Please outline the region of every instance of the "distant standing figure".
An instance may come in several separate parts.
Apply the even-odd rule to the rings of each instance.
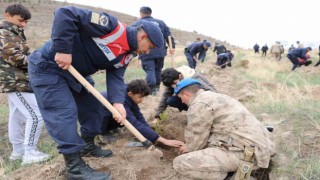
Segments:
[[[197,59],[197,55],[198,53],[200,54],[206,51],[207,51],[208,48],[211,47],[211,43],[209,42],[196,42],[186,47],[184,53],[188,61],[189,67],[193,69],[197,68],[196,67],[197,61],[200,61]]]
[[[301,66],[302,65],[308,66],[309,65],[313,62],[308,59],[310,59],[310,55],[307,53],[313,49],[310,47],[306,47],[308,48],[297,48],[293,50],[290,51],[287,55],[288,59],[289,58],[293,65],[292,67],[292,71],[296,69],[296,68]]]
[[[280,61],[281,56],[280,55],[282,51],[282,49],[280,43],[281,42],[274,42],[276,43],[272,45],[270,51],[271,54],[275,54],[274,55],[276,59],[276,60]]]
[[[262,57],[265,56],[266,57],[268,49],[268,47],[266,43],[263,47],[262,45],[261,51],[262,49]]]
[[[297,48],[304,48],[304,46],[301,42],[300,44],[300,41],[295,42],[297,43]]]
[[[260,46],[256,43],[253,48],[256,55],[257,52],[259,55],[259,50]]]
[[[288,53],[289,52],[294,49],[295,49],[294,45],[292,44],[290,48],[288,49]]]
[[[140,26],[144,20],[152,23],[159,27],[163,35],[164,43],[162,46],[151,50],[148,54],[139,55],[139,59],[141,60],[143,70],[145,71],[146,75],[146,80],[149,87],[151,91],[151,95],[156,95],[160,88],[161,80],[160,78],[162,69],[164,64],[164,59],[167,54],[167,50],[165,46],[165,40],[169,45],[169,37],[171,38],[172,46],[173,46],[169,53],[173,55],[175,50],[175,43],[173,37],[171,36],[171,32],[169,28],[165,23],[164,21],[154,18],[151,16],[152,12],[151,8],[149,7],[144,6],[140,8],[140,20],[139,20],[131,25],[134,26]]]

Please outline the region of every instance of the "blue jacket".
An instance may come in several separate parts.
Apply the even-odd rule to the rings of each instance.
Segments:
[[[145,138],[154,143],[159,137],[159,135],[152,129],[151,129],[140,111],[140,109],[138,105],[132,101],[131,97],[128,96],[126,92],[126,94],[124,106],[126,110],[127,115],[126,118]],[[109,120],[112,120],[113,121],[111,112],[107,111],[105,111],[106,113],[105,120],[111,121]],[[106,96],[106,94],[104,91],[101,95]]]
[[[175,48],[175,45],[173,37],[172,38],[170,30],[169,28],[162,20],[156,19],[150,16],[148,16],[142,18],[136,22],[131,25],[137,27],[142,24],[141,23],[142,20],[153,22],[154,24],[158,25],[163,35],[164,40],[169,44],[169,41],[168,36],[171,36],[172,42],[172,47]],[[149,54],[145,54],[139,55],[139,59],[143,60],[150,59],[165,57],[167,53],[167,48],[166,50],[165,42],[162,47],[157,48],[153,49],[150,50]]]
[[[298,48],[294,49],[288,52],[288,56],[289,55],[301,58],[302,59],[307,60],[306,56],[304,55],[306,55],[308,51],[307,52],[307,48]]]
[[[225,60],[230,60],[231,61],[232,60],[234,56],[233,53],[229,52],[225,52],[227,53],[222,53],[218,55],[218,59]]]
[[[42,54],[46,59],[54,61],[54,56],[57,52],[61,53],[72,54],[72,64],[83,76],[87,76],[93,74],[101,69],[106,69],[106,83],[108,91],[108,98],[111,103],[117,102],[120,103],[124,103],[125,99],[125,91],[124,74],[127,66],[133,56],[133,51],[136,51],[138,47],[137,42],[137,29],[132,27],[125,27],[124,31],[127,36],[120,45],[125,44],[121,48],[125,49],[113,59],[107,58],[106,54],[109,53],[109,49],[103,49],[100,44],[96,43],[93,38],[98,39],[107,35],[114,31],[119,24],[118,20],[112,15],[104,13],[98,13],[85,9],[68,6],[55,10],[55,17],[53,22],[51,40],[47,41],[43,47],[40,50]]]
[[[204,42],[195,42],[191,44],[185,48],[185,51],[190,53],[192,57],[193,56],[194,56],[199,53],[202,54],[202,53],[206,53],[207,49],[204,48]]]

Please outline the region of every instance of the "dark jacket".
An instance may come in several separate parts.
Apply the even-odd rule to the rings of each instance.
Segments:
[[[163,35],[164,41],[165,39],[163,46],[158,48],[153,49],[152,48],[148,54],[145,54],[139,55],[139,59],[143,60],[150,59],[165,57],[167,53],[167,49],[165,45],[165,43],[166,41],[168,45],[169,44],[169,40],[168,37],[171,36],[172,48],[175,48],[175,44],[174,39],[171,35],[170,29],[169,28],[162,20],[156,19],[151,16],[147,16],[147,17],[142,18],[138,21],[131,25],[136,27],[140,25],[142,20],[154,22],[152,23],[157,24],[161,31]]]
[[[307,60],[306,56],[304,55],[306,55],[308,51],[307,48],[297,48],[295,49],[294,49],[288,52],[288,56],[291,57],[297,57],[302,59]]]
[[[191,44],[185,48],[185,52],[190,53],[192,57],[198,54],[199,52],[199,55],[205,53],[206,53],[207,49],[204,48],[204,42],[195,42]]]
[[[127,115],[126,118],[145,138],[154,143],[155,143],[159,136],[153,129],[151,129],[140,111],[140,109],[138,105],[132,101],[131,97],[130,97],[126,94],[124,106],[126,110]],[[112,117],[112,113],[105,109],[101,111],[103,111],[104,121],[114,121]],[[104,92],[102,94],[106,99],[106,93]],[[104,122],[103,124],[109,124]],[[104,130],[107,127],[103,127]]]
[[[120,24],[114,16],[104,13],[98,13],[85,9],[68,6],[57,9],[59,10],[55,11],[55,18],[53,22],[51,39],[39,50],[41,52],[41,56],[50,61],[54,61],[54,57],[57,52],[61,53],[72,54],[72,65],[78,70],[81,75],[86,76],[93,74],[99,70],[104,69],[106,70],[107,77],[106,81],[109,93],[108,98],[111,103],[117,102],[119,103],[123,103],[125,99],[125,91],[124,74],[127,66],[133,56],[132,53],[138,48],[137,41],[137,29],[133,27],[125,27],[124,31],[126,32],[125,37],[121,39],[121,46],[117,47],[119,50],[113,59],[108,58],[106,54],[110,54],[110,50],[102,43],[96,41],[113,32]]]
[[[217,56],[218,55],[222,53],[225,53],[226,51],[226,50],[225,46],[221,45],[216,45],[214,48],[213,52],[216,52]]]

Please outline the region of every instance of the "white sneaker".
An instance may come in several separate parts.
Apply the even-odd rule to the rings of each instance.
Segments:
[[[22,161],[22,165],[34,163],[37,163],[42,162],[48,160],[50,156],[49,155],[42,152],[36,149],[30,152],[23,155]]]
[[[18,160],[23,158],[24,153],[14,152],[12,152],[9,158],[11,161]]]

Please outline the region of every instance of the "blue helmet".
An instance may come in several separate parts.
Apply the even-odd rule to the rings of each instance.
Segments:
[[[177,94],[183,89],[191,85],[195,84],[199,84],[199,85],[201,84],[198,80],[190,78],[185,78],[187,79],[184,79],[177,83],[177,84],[174,89],[174,93]]]
[[[148,37],[153,44],[158,48],[163,46],[164,44],[164,38],[162,33],[159,27],[155,23],[148,21],[144,20],[141,20],[141,26],[144,30],[147,33]]]

